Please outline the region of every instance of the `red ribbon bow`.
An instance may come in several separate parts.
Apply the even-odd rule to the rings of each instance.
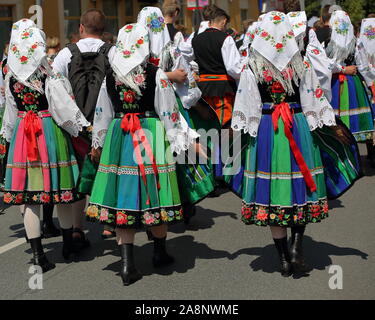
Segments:
[[[310,171],[299,149],[291,131],[293,124],[293,118],[291,113],[289,104],[283,101],[282,103],[274,106],[275,109],[272,115],[273,126],[275,131],[278,129],[278,120],[281,115],[282,120],[284,124],[284,131],[286,136],[288,140],[293,154],[300,169],[306,183],[309,189],[313,192],[317,190],[317,188]]]
[[[148,197],[146,204],[150,204],[150,198],[149,193],[147,189],[147,183],[145,167],[141,153],[140,146],[140,142],[144,146],[146,153],[152,164],[153,170],[156,177],[157,183],[157,188],[160,189],[160,185],[159,180],[158,171],[155,159],[153,154],[152,149],[142,128],[139,118],[140,113],[128,113],[124,115],[121,124],[121,128],[126,132],[130,132],[132,137],[137,160],[141,172],[141,176],[145,185],[147,191]]]
[[[338,79],[339,77],[339,82],[342,83],[346,80],[346,75],[342,73],[339,73]]]
[[[26,114],[24,118],[25,126],[25,133],[27,140],[27,157],[30,162],[33,161],[37,161],[38,159],[38,155],[37,136],[41,134],[42,130],[38,116],[32,111],[31,110],[26,113]]]

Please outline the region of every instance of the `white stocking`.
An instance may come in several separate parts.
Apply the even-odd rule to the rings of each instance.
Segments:
[[[41,206],[39,205],[24,205],[26,206],[21,206],[21,213],[23,210],[24,224],[24,225],[28,239],[32,239],[37,238],[41,236],[40,217]]]

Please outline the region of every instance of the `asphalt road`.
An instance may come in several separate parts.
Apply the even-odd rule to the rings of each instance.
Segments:
[[[339,199],[331,202],[330,217],[321,223],[308,225],[305,243],[306,260],[314,268],[308,277],[282,278],[278,271],[277,255],[268,228],[244,225],[240,220],[240,200],[227,191],[218,198],[209,198],[200,203],[197,214],[186,229],[183,224],[173,226],[169,234],[168,245],[170,253],[176,257],[176,264],[161,270],[156,270],[151,266],[152,244],[148,242],[145,233],[138,233],[136,237],[136,262],[140,271],[144,276],[142,280],[128,287],[124,287],[117,272],[119,265],[119,254],[114,239],[105,240],[100,239],[101,225],[86,222],[88,237],[93,245],[74,262],[66,263],[61,256],[61,238],[55,238],[44,241],[50,260],[56,263],[56,268],[43,276],[43,290],[31,290],[29,286],[30,248],[23,240],[24,230],[21,216],[17,207],[6,208],[4,215],[0,215],[0,299],[36,299],[40,300],[57,299],[229,299],[375,299],[375,236],[375,170],[365,166],[365,177],[358,181],[351,190]],[[331,289],[329,285],[330,275],[328,268],[332,264],[342,268],[343,289]]]

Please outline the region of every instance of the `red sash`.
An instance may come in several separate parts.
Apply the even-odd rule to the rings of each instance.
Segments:
[[[275,132],[278,128],[278,120],[281,115],[282,120],[284,124],[284,131],[286,136],[288,140],[293,154],[300,169],[306,183],[309,189],[313,192],[317,190],[317,188],[310,171],[299,149],[291,131],[292,126],[293,122],[293,117],[291,113],[289,104],[283,101],[282,103],[274,106],[275,110],[272,114],[272,119]]]
[[[157,180],[157,188],[160,189],[160,185],[159,180],[158,171],[155,159],[153,154],[152,149],[142,128],[139,118],[140,113],[128,113],[123,116],[121,124],[121,128],[126,132],[130,132],[132,137],[135,151],[138,164],[141,172],[141,176],[145,185],[147,192],[147,200],[146,204],[150,204],[150,198],[149,193],[147,187],[147,183],[145,167],[141,153],[140,148],[140,143],[144,146],[146,153],[152,164],[153,169],[155,176]]]

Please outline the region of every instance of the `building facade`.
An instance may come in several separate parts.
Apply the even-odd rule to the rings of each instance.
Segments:
[[[155,1],[151,0],[38,0],[0,0],[0,44],[4,43],[9,37],[10,28],[13,22],[25,17],[30,17],[33,15],[29,11],[30,7],[36,4],[41,4],[43,11],[43,28],[48,36],[55,36],[60,38],[62,45],[66,43],[68,37],[72,32],[77,31],[79,24],[79,20],[81,13],[90,8],[98,8],[103,10],[108,20],[107,27],[107,31],[116,34],[123,25],[136,21],[139,10]],[[255,18],[259,15],[258,7],[259,5],[258,0],[211,0],[211,2],[226,10],[231,15],[231,26],[237,29],[241,29],[241,22],[248,18]],[[193,32],[193,11],[187,9],[187,0],[180,0],[182,10],[180,22],[185,25],[188,33]],[[160,6],[163,0],[159,0]]]

